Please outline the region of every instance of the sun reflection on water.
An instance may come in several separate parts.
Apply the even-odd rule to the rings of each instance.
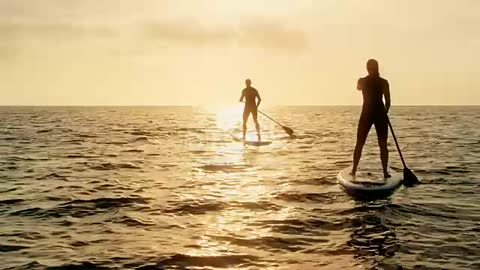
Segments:
[[[223,256],[235,254],[240,254],[267,257],[271,256],[271,252],[279,248],[283,245],[280,239],[284,237],[277,232],[274,227],[265,225],[269,221],[278,221],[287,220],[297,215],[295,206],[279,204],[276,198],[277,194],[288,192],[293,186],[283,183],[278,183],[276,179],[288,179],[292,177],[289,171],[278,171],[277,168],[284,165],[281,157],[277,157],[276,161],[272,162],[268,156],[272,149],[285,146],[285,142],[280,140],[267,146],[257,147],[245,146],[241,143],[232,140],[231,136],[241,137],[242,107],[234,105],[211,108],[207,109],[211,120],[211,132],[207,133],[207,140],[212,143],[202,145],[202,150],[210,153],[192,158],[193,178],[203,183],[188,201],[197,200],[200,205],[205,204],[207,208],[216,209],[208,212],[201,221],[201,230],[193,239],[192,245],[187,246],[186,253],[191,256]],[[275,131],[269,121],[259,117],[260,122],[264,136],[272,139]],[[248,124],[250,130],[247,134],[247,139],[252,140],[257,139],[251,117]],[[256,248],[255,254],[251,252],[253,246],[264,246],[264,250]],[[205,194],[200,198],[195,196],[199,194]]]
[[[215,116],[216,127],[224,132],[229,132],[231,136],[234,136],[241,139],[242,133],[242,121],[243,107],[241,103],[237,105],[225,105],[221,106],[211,107],[207,109],[210,113],[214,114]],[[254,123],[252,117],[250,116],[247,123],[248,130],[247,128],[246,140],[251,141],[256,141],[258,138],[254,127]],[[263,121],[261,116],[259,114],[259,119],[262,129],[263,133],[265,133],[263,129],[271,124],[270,123]]]
[[[219,106],[208,108],[209,112],[215,114],[216,126],[220,129],[224,131],[232,130],[232,129],[241,127],[242,117],[242,107],[241,103],[236,105],[227,105]]]

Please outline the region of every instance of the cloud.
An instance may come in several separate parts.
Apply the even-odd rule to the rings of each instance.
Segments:
[[[62,23],[4,23],[0,25],[0,35],[11,38],[25,36],[32,36],[36,37],[40,36],[51,37],[49,36],[59,37],[64,36],[68,37],[101,36],[109,36],[114,35],[115,31],[109,27],[68,24]]]
[[[148,38],[160,39],[169,42],[188,44],[212,44],[220,42],[231,41],[236,37],[234,29],[222,28],[207,28],[191,25],[193,24],[181,23],[151,23],[145,25],[145,33]]]
[[[307,35],[301,30],[290,29],[279,23],[265,22],[250,22],[241,26],[239,37],[239,42],[243,44],[269,48],[299,49],[303,49],[308,47],[308,42]]]
[[[16,48],[2,45],[1,47],[0,45],[0,63],[14,60],[18,53],[18,51]]]
[[[145,33],[148,38],[161,40],[176,45],[237,45],[241,47],[254,47],[276,49],[300,50],[308,47],[308,42],[307,35],[302,30],[290,29],[281,24],[272,22],[250,21],[250,22],[241,24],[236,27],[222,27],[194,25],[193,23],[153,23],[145,25]]]
[[[24,37],[29,37],[39,39],[65,38],[72,39],[78,38],[97,37],[109,38],[125,33],[133,39],[138,37],[163,41],[173,46],[199,46],[214,45],[229,46],[233,45],[243,47],[278,49],[299,50],[304,49],[308,47],[308,42],[307,35],[301,30],[287,28],[280,23],[256,21],[251,21],[237,26],[202,26],[191,23],[175,22],[153,23],[127,26],[107,25],[70,24],[64,23],[0,23],[0,35],[7,40],[12,40]]]

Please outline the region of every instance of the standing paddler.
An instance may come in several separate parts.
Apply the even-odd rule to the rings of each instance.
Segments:
[[[243,102],[245,98],[245,104],[243,114],[243,134],[242,139],[245,140],[247,128],[247,122],[250,114],[252,114],[256,129],[259,142],[261,139],[260,130],[260,126],[258,122],[257,115],[258,108],[261,102],[261,98],[258,92],[255,88],[251,87],[251,79],[245,80],[246,88],[242,90],[242,93],[239,102]]]
[[[358,125],[356,144],[353,157],[353,165],[351,174],[355,176],[361,156],[362,150],[372,125],[375,125],[380,150],[380,154],[384,177],[386,178],[390,177],[388,170],[388,150],[387,146],[388,130],[388,123],[387,114],[391,104],[389,84],[387,80],[380,77],[378,61],[371,59],[367,61],[366,67],[368,72],[368,76],[359,79],[357,85],[357,90],[362,91],[363,99],[363,105],[361,114]],[[385,105],[383,102],[383,97],[385,100]]]

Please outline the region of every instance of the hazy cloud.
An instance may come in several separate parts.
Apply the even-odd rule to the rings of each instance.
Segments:
[[[279,23],[267,22],[258,22],[255,21],[241,24],[235,27],[231,26],[202,26],[191,23],[175,22],[154,23],[123,26],[112,25],[104,26],[99,25],[52,23],[0,23],[0,35],[7,40],[12,40],[23,37],[28,37],[40,39],[67,38],[103,37],[107,38],[122,34],[133,39],[138,37],[163,41],[173,46],[178,45],[192,46],[215,45],[236,45],[242,47],[254,47],[274,49],[279,49],[300,50],[308,47],[308,42],[306,33],[300,30],[287,28]]]
[[[235,38],[236,34],[234,29],[222,28],[207,28],[191,25],[193,24],[181,23],[151,23],[145,25],[145,35],[150,38],[160,39],[168,42],[192,44],[199,44],[223,42],[232,40]]]
[[[0,35],[5,38],[12,38],[25,36],[36,37],[59,37],[64,36],[73,37],[96,36],[109,36],[114,35],[115,31],[109,27],[93,26],[69,24],[57,23],[4,23],[0,25]]]
[[[279,23],[267,22],[249,22],[251,23],[243,24],[240,30],[239,41],[240,43],[249,45],[250,44],[270,48],[300,49],[308,48],[308,41],[306,33],[303,31],[294,29],[290,29]]]
[[[236,27],[227,27],[201,26],[190,23],[154,23],[146,25],[145,32],[149,38],[159,39],[172,44],[191,45],[204,45],[213,44],[238,45],[242,47],[256,47],[299,50],[308,47],[308,41],[306,33],[300,30],[287,28],[279,23],[267,22],[261,22],[251,21],[253,22],[243,23]]]

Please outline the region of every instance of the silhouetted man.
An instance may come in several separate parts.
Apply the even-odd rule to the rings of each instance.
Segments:
[[[375,125],[376,132],[377,134],[384,177],[386,178],[390,177],[388,170],[388,150],[387,146],[388,128],[388,123],[387,114],[391,104],[389,84],[388,81],[380,77],[378,62],[373,59],[369,59],[366,66],[369,75],[358,80],[357,89],[362,92],[363,98],[363,105],[361,114],[358,125],[357,135],[357,139],[353,157],[353,165],[351,174],[355,175],[360,160],[363,147],[370,129],[372,125]],[[385,105],[383,102],[383,98],[385,98]]]
[[[242,90],[242,94],[239,100],[241,102],[245,101],[245,105],[243,113],[243,135],[242,139],[245,140],[247,128],[247,123],[249,115],[252,114],[256,129],[259,142],[261,140],[260,131],[260,127],[257,118],[257,109],[261,102],[261,98],[258,92],[255,88],[251,87],[251,81],[252,80],[248,79],[244,82],[246,83],[246,88]]]

